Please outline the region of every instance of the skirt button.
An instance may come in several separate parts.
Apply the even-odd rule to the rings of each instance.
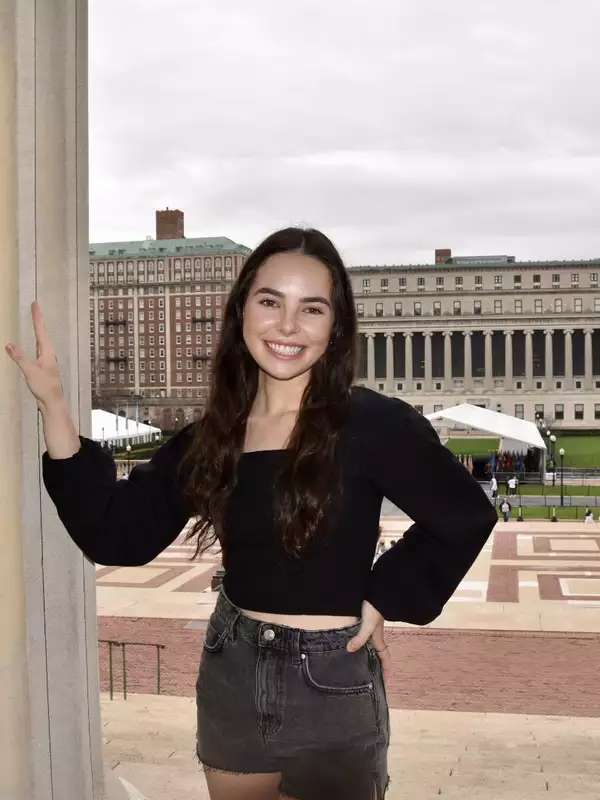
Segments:
[[[269,641],[272,641],[275,637],[275,633],[273,629],[268,628],[263,631],[263,638]]]

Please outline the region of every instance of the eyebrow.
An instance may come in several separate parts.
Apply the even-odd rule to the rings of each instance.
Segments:
[[[331,308],[330,302],[325,298],[321,296],[313,296],[307,297],[300,298],[300,302],[317,302],[322,303]],[[267,287],[263,287],[256,290],[253,294],[262,294],[260,293],[272,294],[278,297],[284,297],[284,293],[274,289]]]

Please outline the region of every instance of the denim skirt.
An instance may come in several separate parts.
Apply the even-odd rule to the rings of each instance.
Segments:
[[[282,773],[280,792],[298,800],[368,800],[383,800],[388,785],[387,754],[389,743],[389,711],[379,654],[369,643],[355,652],[346,651],[347,642],[358,633],[361,623],[329,630],[308,630],[254,620],[229,600],[221,586],[216,606],[208,622],[196,686],[197,714],[197,758],[204,768],[236,773]]]

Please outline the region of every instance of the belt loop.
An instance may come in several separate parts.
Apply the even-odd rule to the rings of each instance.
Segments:
[[[231,642],[235,641],[236,624],[241,615],[241,611],[237,610],[231,617],[229,623],[229,637]]]

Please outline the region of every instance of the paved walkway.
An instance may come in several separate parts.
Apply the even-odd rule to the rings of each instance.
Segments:
[[[498,523],[490,540],[440,617],[427,627],[387,622],[386,633],[395,666],[388,690],[393,735],[389,753],[392,781],[386,800],[426,800],[440,797],[475,800],[534,800],[543,797],[600,799],[600,689],[597,682],[600,659],[600,524],[529,522]],[[154,695],[155,655],[145,648],[128,648],[128,699],[102,697],[106,767],[111,800],[180,800],[208,798],[202,773],[193,756],[195,717],[193,688],[206,622],[217,600],[209,581],[221,561],[215,549],[198,563],[186,560],[195,550],[181,538],[150,565],[137,568],[97,567],[99,638],[133,641],[159,641],[168,644],[161,657],[161,696]],[[411,522],[399,517],[383,516],[384,538],[395,539]],[[107,645],[100,645],[101,687],[108,689]],[[120,687],[119,659],[115,659],[116,688]]]

